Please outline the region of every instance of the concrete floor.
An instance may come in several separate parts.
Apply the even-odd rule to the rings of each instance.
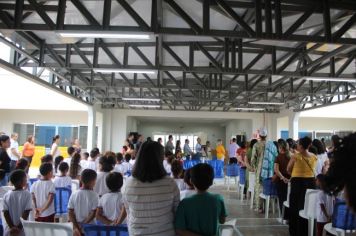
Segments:
[[[278,215],[271,212],[270,213],[269,219],[265,219],[265,214],[260,214],[250,209],[249,201],[246,200],[242,201],[238,198],[236,187],[232,189],[228,192],[223,180],[216,180],[210,191],[214,193],[218,193],[223,195],[228,212],[228,216],[227,220],[237,219],[237,227],[243,236],[288,236],[288,226],[282,224],[278,222]]]

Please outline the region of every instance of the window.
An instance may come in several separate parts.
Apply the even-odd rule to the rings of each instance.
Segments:
[[[163,143],[161,144],[165,145],[167,143],[169,135],[172,135],[173,137],[173,143],[174,147],[176,145],[176,141],[179,140],[181,141],[181,148],[183,148],[186,139],[190,140],[189,141],[189,145],[192,150],[195,151],[195,146],[197,142],[197,139],[199,136],[192,134],[160,134],[158,133],[153,135],[153,140],[157,142],[158,138],[162,138]]]
[[[34,135],[34,125],[32,124],[19,124],[15,123],[13,129],[14,132],[19,134],[19,136],[18,141],[19,145],[23,145],[26,142],[29,135]]]
[[[44,147],[49,148],[51,147],[53,138],[56,134],[56,126],[42,125],[36,125],[35,132],[36,141],[36,145],[41,146],[46,146]]]
[[[58,135],[60,135],[61,139],[60,147],[61,146],[71,146],[75,138],[76,139],[78,136],[78,127],[70,127],[62,126],[64,127],[59,126],[58,129]]]

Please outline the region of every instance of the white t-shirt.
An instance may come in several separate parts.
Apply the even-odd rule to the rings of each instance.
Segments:
[[[163,160],[163,164],[165,171],[166,169],[167,174],[171,174],[171,164],[169,164],[167,160]]]
[[[50,180],[37,180],[31,187],[31,192],[35,195],[37,207],[40,208],[44,207],[48,199],[48,197],[50,193],[55,194],[55,187],[54,183]],[[54,202],[53,200],[48,209],[47,209],[41,213],[40,217],[46,217],[51,215],[55,213]]]
[[[317,155],[317,159],[316,174],[317,175],[322,173],[322,169],[324,165],[325,161],[329,160],[328,159],[327,153],[325,153]]]
[[[56,147],[56,152],[54,153],[53,158],[54,158],[61,155],[61,153],[57,144],[55,143],[53,143],[51,149],[51,154],[53,149],[54,150]]]
[[[70,168],[72,157],[68,157],[64,159],[63,162],[66,162]]]
[[[128,213],[127,220],[128,228],[130,236],[152,235],[159,236],[175,236],[174,224],[173,226],[175,212],[178,206],[180,199],[180,193],[178,188],[173,179],[168,176],[153,182],[142,182],[137,179],[132,177],[128,178],[123,188],[123,199],[127,213]]]
[[[10,217],[14,225],[18,225],[20,223],[20,219],[25,210],[32,210],[32,207],[31,194],[29,191],[25,190],[17,190],[15,191],[10,191],[5,194],[3,200],[3,210],[9,211]],[[4,218],[2,221],[5,226],[5,230],[4,235],[10,235],[10,230]]]
[[[177,185],[179,190],[182,191],[186,189],[186,185],[183,179],[174,179],[174,181],[175,181]]]
[[[18,154],[18,150],[19,146],[18,142],[12,139],[10,139],[11,145],[10,143],[10,148],[7,150],[9,150],[8,153],[11,159],[11,160],[15,161],[19,160],[17,159],[19,158],[12,153],[12,149],[16,149],[15,150]]]
[[[94,189],[94,190],[99,196],[103,196],[106,193],[110,192],[106,184],[106,179],[107,175],[111,172],[103,172],[99,171],[98,173],[97,171],[97,178],[96,183]]]
[[[316,201],[317,207],[317,214],[316,216],[317,222],[323,223],[327,222],[327,219],[321,209],[320,204],[324,204],[326,210],[329,216],[332,216],[333,212],[334,204],[334,198],[331,196],[325,193],[324,191],[320,190],[318,193]]]
[[[82,169],[91,169],[95,171],[97,171],[97,165],[95,160],[91,159],[90,158],[87,162],[87,164],[85,168]]]
[[[67,176],[57,176],[54,178],[54,182],[55,188],[64,188],[68,187],[71,188],[72,182],[72,181],[71,177]]]
[[[131,170],[134,165],[136,160],[130,159],[129,163],[131,167]]]
[[[131,168],[132,170],[130,163],[126,162],[123,162],[122,164],[124,167],[126,171],[125,174],[127,171],[131,171]]]
[[[120,215],[121,211],[121,207],[123,206],[122,196],[121,192],[110,192],[105,194],[100,198],[98,208],[102,208],[103,210],[103,215],[107,218],[112,221],[116,220]]]
[[[82,170],[83,168],[83,170],[86,169],[87,169],[88,161],[89,160],[82,159],[79,164],[80,164]]]
[[[99,198],[97,194],[92,190],[82,189],[78,189],[80,190],[73,192],[69,200],[68,207],[68,209],[74,209],[75,213],[76,219],[78,223],[82,223],[89,215],[91,212],[97,209],[99,201]],[[94,223],[94,220],[91,222],[89,223]]]
[[[116,164],[113,171],[116,172],[121,173],[123,176],[127,171],[127,167],[125,164],[124,166],[122,162],[121,164]]]
[[[182,200],[195,194],[196,194],[196,191],[191,189],[185,189],[187,190],[180,191],[180,198],[181,202]]]

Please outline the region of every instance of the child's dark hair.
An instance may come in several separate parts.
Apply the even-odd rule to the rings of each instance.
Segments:
[[[64,162],[62,162],[60,163],[58,168],[61,173],[65,173],[68,172],[69,168],[69,167],[68,163]]]
[[[171,165],[171,170],[174,178],[181,178],[183,173],[183,167],[180,161],[176,160],[174,160]]]
[[[20,159],[16,162],[16,166],[15,169],[18,170],[25,170],[28,166],[28,161],[26,159],[22,158]]]
[[[80,167],[81,168],[79,163],[81,158],[80,154],[76,153],[73,156],[72,160],[71,158],[71,163],[69,173],[69,175],[72,179],[76,179],[77,178],[80,171]]]
[[[98,149],[92,149],[90,152],[90,157],[92,158],[94,158],[100,153],[96,150]]]
[[[204,163],[200,163],[191,168],[191,181],[194,186],[199,190],[202,191],[206,191],[213,183],[214,175],[214,171],[212,167],[208,164]]]
[[[63,162],[64,158],[63,156],[57,156],[54,161],[55,174],[56,173],[57,173],[58,168],[61,162]]]
[[[42,165],[44,163],[52,163],[53,161],[53,156],[49,154],[46,155],[41,157],[41,161]]]
[[[324,174],[320,174],[316,176],[316,179],[319,181],[320,185],[320,189],[323,190],[325,189],[325,175]]]
[[[43,163],[40,167],[40,173],[42,176],[46,176],[48,174],[53,171],[53,167],[51,163]]]
[[[27,176],[24,170],[20,169],[16,169],[18,170],[15,170],[11,173],[10,178],[10,182],[17,188],[21,187],[21,184],[25,181],[23,181]]]
[[[97,176],[97,174],[94,170],[90,169],[85,169],[81,174],[81,182],[85,185],[94,180],[96,180]]]
[[[116,161],[118,162],[122,162],[123,160],[123,154],[121,153],[117,153],[116,156]]]
[[[128,162],[131,160],[131,155],[129,154],[125,154],[125,161]]]
[[[311,144],[312,142],[311,138],[307,136],[304,137],[300,139],[299,140],[299,145],[302,146],[304,150],[307,150]]]
[[[113,172],[109,174],[108,174],[106,178],[106,184],[110,191],[112,192],[116,192],[120,191],[121,188],[123,184],[123,178],[121,174],[117,172]]]
[[[88,152],[84,152],[83,155],[85,158],[86,159],[88,159],[89,155],[89,153]]]
[[[106,152],[104,156],[100,157],[99,162],[99,163],[101,166],[101,171],[105,172],[109,172],[113,170],[115,163],[116,165],[115,157],[115,153],[110,152]]]
[[[192,172],[191,168],[189,169],[187,169],[184,174],[184,181],[188,186],[192,188],[194,187],[191,181],[191,170]]]
[[[312,145],[313,146],[310,146],[308,150],[309,152],[315,154],[313,155],[318,155],[318,151],[316,147]]]
[[[67,153],[71,156],[74,152],[75,154],[75,148],[71,146],[67,148]]]

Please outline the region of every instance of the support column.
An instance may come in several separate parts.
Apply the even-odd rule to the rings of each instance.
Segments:
[[[289,120],[289,137],[295,139],[293,140],[297,140],[298,139],[299,123],[300,112],[293,112],[288,116]]]
[[[94,106],[88,106],[88,123],[87,142],[87,150],[89,153],[91,149],[95,147],[96,147],[95,139],[96,121],[96,107]]]

